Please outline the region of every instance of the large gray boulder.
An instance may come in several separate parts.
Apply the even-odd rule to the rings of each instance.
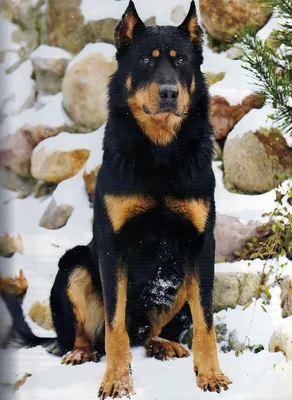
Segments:
[[[254,132],[250,131],[239,137],[228,138],[224,146],[223,159],[225,175],[225,184],[228,189],[245,193],[257,194],[266,192],[276,187],[285,179],[287,175],[292,175],[292,148],[288,147],[285,139],[280,131],[276,129],[266,129],[262,128]]]

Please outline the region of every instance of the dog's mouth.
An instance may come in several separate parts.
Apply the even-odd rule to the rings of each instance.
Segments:
[[[183,117],[185,113],[184,112],[184,111],[180,113],[181,112],[178,112],[174,106],[163,106],[159,107],[159,109],[152,113],[146,105],[143,105],[143,110],[146,114],[154,116],[161,114],[173,114],[178,117]]]

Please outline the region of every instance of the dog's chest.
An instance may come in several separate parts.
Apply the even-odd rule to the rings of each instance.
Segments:
[[[173,213],[179,215],[191,221],[197,231],[201,233],[204,231],[210,208],[210,204],[208,201],[198,198],[191,198],[179,199],[171,196],[167,196],[159,200],[159,201],[147,195],[142,195],[105,195],[104,201],[107,213],[115,233],[117,233],[121,230],[128,220],[145,213],[150,212],[154,213],[156,212]]]

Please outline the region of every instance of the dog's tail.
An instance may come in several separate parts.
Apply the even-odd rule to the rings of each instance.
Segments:
[[[57,338],[43,337],[39,337],[34,334],[26,321],[23,313],[22,304],[23,297],[13,293],[2,293],[2,297],[10,314],[12,318],[12,323],[11,330],[9,335],[3,344],[4,347],[21,348],[29,348],[41,345],[47,351],[52,354],[62,356],[65,351],[60,346]]]

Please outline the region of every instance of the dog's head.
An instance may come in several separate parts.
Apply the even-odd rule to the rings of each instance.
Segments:
[[[115,31],[115,39],[120,76],[123,81],[128,105],[139,125],[152,141],[160,145],[166,145],[172,141],[182,122],[188,113],[192,97],[196,91],[196,81],[202,61],[202,31],[198,24],[195,5],[192,0],[189,12],[182,24],[178,27],[166,26],[145,26],[139,17],[133,2],[131,1]]]

